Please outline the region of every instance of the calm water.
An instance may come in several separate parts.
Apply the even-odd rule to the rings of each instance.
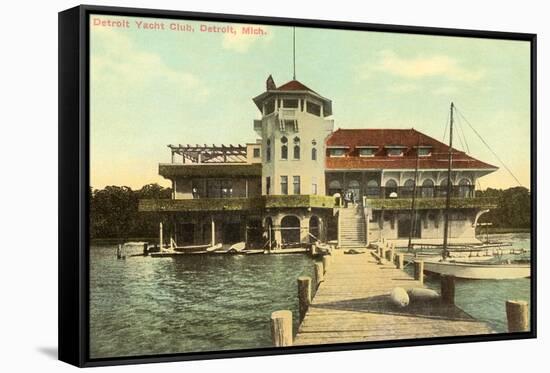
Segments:
[[[507,325],[505,307],[506,300],[526,300],[530,303],[530,279],[498,280],[465,280],[457,279],[455,285],[455,304],[477,319],[487,322],[492,328],[498,332],[507,332]],[[517,233],[515,234],[497,234],[489,235],[490,241],[514,242],[513,248],[523,248],[530,251],[530,233]],[[438,291],[440,288],[440,279],[436,276],[426,276],[425,285]],[[407,270],[412,272],[412,268],[407,268]]]
[[[115,246],[91,246],[90,298],[90,351],[91,357],[106,357],[271,347],[269,320],[271,312],[282,309],[292,309],[296,321],[297,313],[296,278],[301,275],[313,276],[313,260],[304,255],[199,256],[190,256],[175,259],[167,258],[131,257],[126,260],[115,260]],[[490,281],[456,281],[456,304],[473,316],[489,323],[496,331],[506,332],[505,299],[522,299],[530,301],[530,279]],[[530,248],[529,234],[491,235],[492,239],[514,241],[516,247]],[[439,282],[437,278],[427,278],[426,285],[439,290]],[[139,253],[142,248],[136,247],[134,252]]]
[[[91,246],[90,294],[90,357],[105,357],[190,352],[267,347],[271,347],[269,319],[271,312],[282,309],[291,309],[297,321],[296,278],[301,275],[313,276],[313,260],[305,255],[194,256],[174,259],[168,258],[133,257],[116,261],[114,246]],[[142,248],[136,247],[135,252],[139,253]]]

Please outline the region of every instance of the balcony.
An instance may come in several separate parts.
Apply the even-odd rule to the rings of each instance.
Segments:
[[[263,202],[260,196],[255,198],[212,198],[190,199],[143,199],[139,201],[138,211],[143,212],[159,212],[206,211],[242,211],[257,210],[263,208]]]
[[[159,174],[164,177],[169,179],[177,177],[248,177],[261,176],[261,169],[262,167],[260,163],[249,164],[243,163],[224,163],[214,163],[210,164],[206,163],[198,163],[194,164],[159,164]]]
[[[400,186],[402,187],[376,187],[366,188],[365,193],[366,198],[370,199],[383,198],[390,198],[391,193],[396,193],[398,198],[412,198],[413,192],[412,188]],[[416,196],[418,199],[427,198],[446,198],[447,189],[445,186],[427,187],[417,186],[416,189]],[[475,186],[453,186],[451,192],[451,198],[471,198],[475,196]]]
[[[329,196],[309,195],[270,195],[268,196],[262,196],[265,200],[265,208],[331,208],[335,207],[335,199]]]
[[[412,198],[376,198],[372,199],[366,198],[366,206],[376,210],[384,209],[393,210],[411,210]],[[473,197],[469,198],[451,198],[450,207],[456,209],[466,209],[470,208],[481,209],[492,209],[497,207],[497,200],[492,198],[478,198]],[[419,210],[436,209],[444,209],[446,205],[446,198],[418,198],[415,202],[415,209]]]
[[[140,200],[138,210],[141,212],[190,212],[213,211],[257,211],[269,208],[333,208],[335,205],[333,197],[312,195],[271,195],[251,198],[211,198],[189,199],[146,199]]]

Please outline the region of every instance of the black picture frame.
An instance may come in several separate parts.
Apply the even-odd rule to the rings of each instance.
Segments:
[[[59,304],[59,360],[81,367],[226,358],[380,348],[536,338],[537,332],[537,304],[536,291],[537,287],[536,198],[537,193],[536,156],[536,122],[537,86],[536,68],[537,38],[535,34],[376,24],[350,22],[191,12],[164,10],[82,5],[59,13],[59,182]],[[528,41],[531,46],[531,212],[532,229],[531,234],[532,267],[531,288],[531,332],[526,332],[489,335],[339,344],[256,349],[94,359],[89,358],[88,347],[89,316],[88,312],[89,278],[88,252],[89,242],[89,114],[89,14],[147,17],[260,24],[283,26],[293,26],[382,32]]]

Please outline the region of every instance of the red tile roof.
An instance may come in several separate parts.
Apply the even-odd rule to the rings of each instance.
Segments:
[[[331,147],[342,146],[348,146],[345,157],[330,157],[327,149],[326,158],[326,169],[414,169],[416,165],[416,153],[415,149],[418,145],[431,147],[431,156],[419,157],[419,169],[446,169],[448,165],[448,145],[413,129],[339,129],[333,132],[327,140],[327,146]],[[453,169],[477,169],[496,170],[497,167],[474,158],[461,151],[454,149],[453,154]],[[396,157],[387,156],[384,146],[401,145],[406,147],[403,156]],[[379,146],[373,157],[359,157],[359,146]]]
[[[282,91],[307,91],[316,92],[311,89],[300,82],[296,80],[292,80],[276,88],[277,90]]]

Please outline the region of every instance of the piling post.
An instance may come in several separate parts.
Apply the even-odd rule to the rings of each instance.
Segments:
[[[315,288],[316,290],[319,285],[324,279],[324,275],[323,264],[318,262],[316,263],[315,264]]]
[[[401,253],[397,255],[397,263],[396,265],[397,269],[403,269],[404,267],[404,254]]]
[[[448,275],[441,275],[441,299],[443,304],[448,305],[455,305],[455,277]]]
[[[275,347],[291,346],[293,341],[292,340],[292,312],[288,310],[279,310],[281,311],[276,311],[271,314],[271,328],[272,342]]]
[[[324,274],[326,274],[330,265],[331,259],[331,257],[326,255],[324,257],[323,255],[322,261],[324,272]]]
[[[160,250],[162,253],[163,245],[163,224],[161,221],[159,224],[159,240]]]
[[[311,302],[311,278],[306,276],[301,276],[297,278],[298,288],[299,310],[299,321],[301,322],[305,316]]]
[[[393,262],[394,255],[394,251],[393,248],[389,248],[386,252],[386,260],[391,263]]]
[[[529,319],[528,302],[519,300],[507,300],[506,303],[506,312],[507,316],[508,332],[512,333],[517,332],[524,332],[529,331]]]
[[[144,243],[143,246],[143,255],[146,256],[148,255],[148,243]]]
[[[414,274],[415,280],[421,281],[420,282],[422,285],[423,283],[423,278],[424,266],[424,262],[421,260],[414,262]]]
[[[317,247],[315,243],[313,243],[311,247],[311,255],[313,256],[317,255]]]

